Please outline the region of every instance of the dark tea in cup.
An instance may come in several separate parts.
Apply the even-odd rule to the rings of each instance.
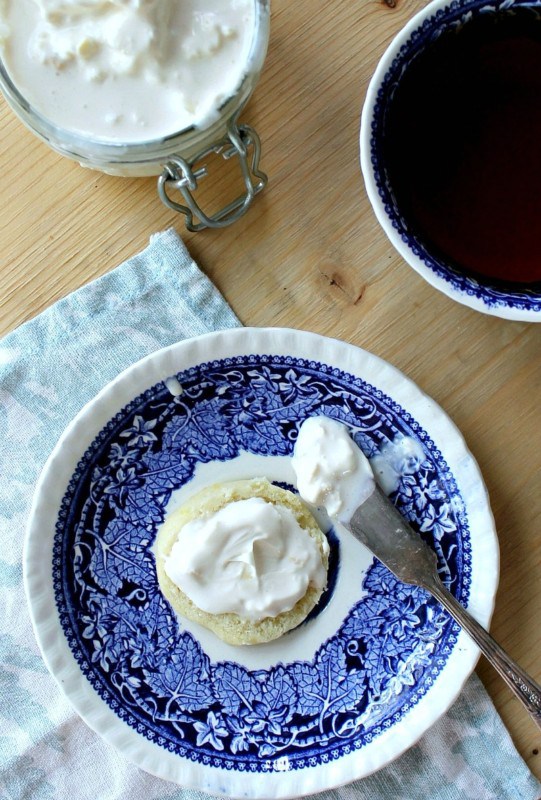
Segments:
[[[526,311],[529,319],[541,313],[541,7],[531,2],[459,2],[448,4],[433,2],[397,37],[378,68],[363,111],[364,138],[363,171],[377,215],[404,256],[417,269],[419,262],[430,270],[435,284],[441,279],[449,285],[438,287],[449,293],[457,289],[463,302],[500,315],[527,318],[517,312]]]

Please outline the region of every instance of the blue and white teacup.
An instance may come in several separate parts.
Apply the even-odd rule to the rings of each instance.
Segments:
[[[399,200],[391,179],[384,142],[390,107],[404,75],[416,61],[443,34],[455,33],[483,15],[521,15],[526,17],[526,26],[541,22],[541,4],[531,0],[433,0],[398,33],[380,60],[369,86],[362,114],[360,135],[361,165],[368,196],[377,218],[390,241],[403,258],[428,282],[451,298],[474,309],[509,320],[541,321],[541,280],[526,282],[510,281],[484,276],[470,270],[463,270],[457,261],[439,251],[421,231]],[[510,201],[508,214],[521,214],[521,207]],[[537,207],[537,219],[541,220],[541,185]],[[541,257],[538,271],[541,277]],[[538,235],[541,239],[541,221]],[[482,25],[488,20],[483,16]]]

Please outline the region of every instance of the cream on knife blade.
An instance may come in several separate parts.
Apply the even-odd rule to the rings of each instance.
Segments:
[[[346,523],[357,506],[364,502],[374,490],[375,484],[373,473],[369,462],[351,438],[345,425],[333,419],[323,416],[315,416],[307,419],[300,427],[292,459],[292,465],[296,475],[298,491],[304,501],[312,505],[324,508],[330,517]]]
[[[314,417],[306,420],[300,427],[293,457],[293,466],[297,476],[299,494],[305,502],[322,506],[331,518],[340,523],[402,581],[419,586],[432,594],[470,636],[526,709],[537,726],[541,729],[541,686],[516,663],[508,655],[489,634],[465,609],[443,584],[438,576],[436,555],[417,533],[406,522],[381,488],[376,484],[370,463],[350,436],[347,427],[341,423],[324,417]],[[352,494],[356,479],[359,485]]]

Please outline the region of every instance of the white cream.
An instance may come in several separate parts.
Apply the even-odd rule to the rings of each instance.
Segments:
[[[35,109],[54,124],[71,132],[106,141],[129,143],[158,139],[193,125],[204,126],[217,117],[220,105],[236,91],[244,76],[255,27],[255,0],[0,0],[0,38],[3,59],[14,84]]]
[[[254,622],[291,610],[304,595],[310,585],[323,590],[326,583],[326,572],[318,545],[298,523],[293,513],[287,508],[274,505],[258,497],[230,503],[212,515],[192,520],[183,526],[164,566],[166,574],[199,608],[213,614],[230,612]]]
[[[170,376],[164,380],[165,387],[170,393],[174,397],[178,397],[183,394],[183,389],[182,385],[179,381],[175,376]]]
[[[371,458],[370,462],[378,483],[386,494],[390,494],[398,488],[401,478],[405,475],[415,474],[425,459],[423,448],[420,442],[410,437],[399,435],[391,441],[385,444],[381,449],[379,454]]]
[[[375,482],[370,463],[351,437],[345,425],[333,419],[322,416],[315,416],[307,419],[300,427],[293,454],[292,463],[297,479],[297,486],[300,496],[306,502],[325,509],[330,517],[338,519],[343,522],[348,522],[355,508],[366,500],[374,492]]]

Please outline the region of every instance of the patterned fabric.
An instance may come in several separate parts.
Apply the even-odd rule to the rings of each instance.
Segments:
[[[121,370],[154,350],[184,338],[239,325],[238,319],[191,259],[178,237],[171,231],[155,236],[147,249],[101,279],[72,294],[8,336],[0,343],[0,476],[0,643],[0,800],[96,800],[172,800],[205,798],[202,793],[184,790],[149,775],[129,763],[88,728],[70,708],[46,670],[35,643],[25,605],[21,568],[23,536],[35,481],[51,449],[67,423],[91,397]],[[320,796],[333,800],[395,798],[399,800],[540,800],[541,788],[516,752],[509,737],[480,682],[474,674],[455,705],[414,747],[376,775]]]

